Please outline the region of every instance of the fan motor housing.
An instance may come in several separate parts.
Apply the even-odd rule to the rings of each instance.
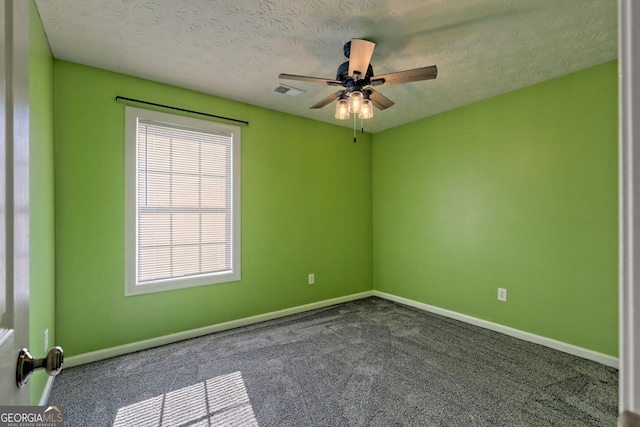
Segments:
[[[339,65],[336,76],[336,80],[340,81],[345,88],[352,85],[366,85],[374,75],[373,69],[371,64],[369,64],[366,74],[360,78],[357,82],[350,76],[348,75],[349,69],[349,60]]]

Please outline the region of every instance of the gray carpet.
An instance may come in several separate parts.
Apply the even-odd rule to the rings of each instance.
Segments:
[[[618,373],[616,369],[494,332],[376,298],[369,298],[198,338],[64,370],[55,381],[48,403],[62,408],[67,426],[277,426],[616,426]]]

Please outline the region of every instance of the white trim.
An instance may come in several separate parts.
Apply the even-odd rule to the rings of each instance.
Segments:
[[[68,368],[134,352],[214,333],[262,322],[304,312],[373,296],[373,291],[368,291],[360,293],[349,295],[290,308],[245,318],[163,336],[110,348],[91,352],[65,358],[64,366]]]
[[[640,414],[640,339],[638,338],[640,321],[640,276],[637,272],[640,267],[640,259],[636,250],[640,248],[640,238],[638,226],[640,222],[640,197],[635,196],[639,190],[637,183],[640,178],[640,150],[636,149],[640,140],[635,129],[640,122],[638,114],[640,110],[640,85],[638,81],[640,74],[640,56],[634,54],[640,46],[640,31],[636,28],[640,22],[640,7],[635,0],[620,0],[618,12],[619,40],[619,178],[620,228],[619,271],[619,323],[620,361],[619,408],[621,413],[628,411]]]
[[[53,385],[55,378],[55,376],[48,376],[47,382],[43,391],[43,393],[39,402],[39,406],[43,406],[47,405],[49,398]]]
[[[145,340],[82,354],[65,358],[64,366],[68,368],[98,361],[126,354],[201,336],[301,313],[316,309],[374,296],[422,310],[458,320],[520,339],[538,344],[580,357],[598,362],[618,369],[618,358],[548,338],[455,312],[379,291],[367,291],[361,293],[349,295],[249,317]]]
[[[207,285],[237,281],[241,279],[241,128],[237,126],[204,120],[195,118],[126,106],[125,111],[125,261],[124,296],[130,296]],[[138,207],[137,162],[138,139],[137,135],[138,123],[142,119],[170,126],[178,126],[197,131],[217,133],[224,132],[232,135],[231,157],[232,181],[232,224],[231,229],[232,257],[230,270],[186,277],[174,277],[167,279],[139,283],[137,272],[138,255],[137,228]]]
[[[470,316],[401,297],[378,291],[374,291],[372,295],[415,308],[447,317],[487,329],[502,333],[526,341],[538,344],[580,357],[591,360],[616,368],[618,367],[618,358],[562,342],[516,329]]]
[[[618,358],[555,340],[455,312],[379,291],[367,291],[361,293],[349,295],[249,317],[199,328],[101,350],[91,352],[65,358],[64,366],[68,368],[98,361],[126,354],[197,337],[275,319],[316,309],[374,296],[422,310],[458,320],[520,339],[538,344],[580,357],[598,362],[618,369]]]

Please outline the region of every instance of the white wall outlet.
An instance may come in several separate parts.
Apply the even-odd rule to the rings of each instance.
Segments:
[[[498,300],[501,301],[506,302],[507,300],[507,289],[503,288],[498,288]]]
[[[44,350],[45,352],[48,350],[49,344],[49,333],[48,329],[45,329],[44,334]]]
[[[311,285],[315,284],[315,274],[309,274],[308,279],[308,284]]]

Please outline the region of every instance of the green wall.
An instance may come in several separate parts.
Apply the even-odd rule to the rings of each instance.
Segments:
[[[55,282],[55,264],[54,247],[55,231],[54,220],[53,123],[53,61],[49,46],[35,4],[31,0],[29,11],[30,15],[29,32],[30,42],[29,63],[30,132],[30,283],[29,338],[31,352],[36,358],[45,356],[44,339],[44,330],[49,329],[49,348],[55,346]],[[48,376],[41,371],[36,373],[29,379],[31,404],[39,404]]]
[[[373,135],[374,236],[374,289],[612,355],[617,355],[618,240],[617,141],[617,62],[611,62]],[[508,303],[497,302],[497,287],[508,289]]]
[[[351,130],[124,75],[55,60],[55,85],[56,315],[57,342],[71,356],[231,320],[374,289],[612,355],[617,355],[617,62],[608,63],[373,135],[368,134],[351,144]],[[243,128],[243,281],[125,298],[123,280],[123,188],[124,105],[113,100],[119,95],[249,120],[251,125]],[[497,287],[508,288],[508,303],[497,302]],[[316,286],[306,285],[308,273],[316,273]]]
[[[372,136],[366,133],[354,145],[350,129],[306,119],[153,82],[55,59],[55,101],[56,299],[57,342],[71,356],[236,319],[369,290],[372,286]],[[113,100],[118,95],[248,120],[250,125],[242,128],[242,281],[128,297],[124,297],[124,169],[124,105]],[[308,273],[316,273],[316,284],[311,286],[306,283]]]

